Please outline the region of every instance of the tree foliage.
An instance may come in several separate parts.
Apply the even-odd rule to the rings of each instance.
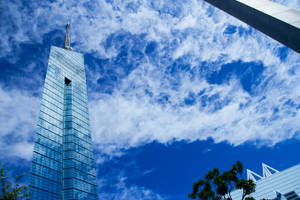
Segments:
[[[241,189],[242,193],[241,200],[255,200],[251,197],[246,196],[254,192],[255,192],[255,183],[251,180],[246,180],[242,178],[243,167],[242,163],[238,161],[237,163],[233,165],[231,170],[220,173],[219,169],[215,168],[207,173],[204,178],[198,181],[193,184],[193,192],[189,194],[189,197],[193,199],[212,200],[232,200],[231,192],[236,189]]]
[[[11,180],[7,180],[7,176],[6,178],[5,173],[4,167],[2,164],[0,171],[0,177],[1,187],[0,200],[19,200],[28,199],[29,195],[27,186],[21,186],[19,183],[24,176],[25,174],[15,176],[15,184],[13,184]]]

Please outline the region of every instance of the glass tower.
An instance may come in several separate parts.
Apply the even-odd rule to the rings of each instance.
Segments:
[[[30,200],[92,200],[97,199],[97,194],[96,173],[94,165],[93,151],[89,124],[88,105],[84,64],[84,59],[82,54],[72,51],[70,45],[69,30],[71,25],[67,24],[67,31],[64,43],[64,48],[60,48],[52,46],[51,48],[46,77],[43,90],[40,111],[35,140],[31,172],[30,175]]]

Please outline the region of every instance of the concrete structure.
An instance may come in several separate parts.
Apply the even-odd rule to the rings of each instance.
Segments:
[[[89,123],[88,105],[86,85],[86,80],[83,55],[72,51],[69,34],[70,25],[68,23],[67,28],[67,33],[65,37],[64,48],[52,47],[51,48],[46,77],[44,85],[37,130],[35,140],[29,188],[30,190],[30,200],[94,200],[98,199],[97,195],[96,174],[94,163],[92,144]]]
[[[256,184],[256,191],[250,195],[257,200],[265,199],[274,200],[286,199],[287,200],[300,200],[300,164],[287,169],[280,172],[264,164],[263,165],[263,175],[261,176],[249,170],[248,171],[248,178],[254,180]],[[242,190],[236,190],[231,193],[232,200],[240,200],[242,196]],[[254,178],[253,173],[255,176]]]
[[[204,0],[207,2],[220,9],[237,18],[283,44],[299,53],[300,53],[300,11],[286,7],[268,0]]]

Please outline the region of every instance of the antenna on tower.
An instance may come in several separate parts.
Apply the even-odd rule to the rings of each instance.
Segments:
[[[66,25],[66,33],[64,39],[64,43],[63,48],[67,49],[68,50],[72,50],[71,46],[70,33],[70,25],[69,21]]]

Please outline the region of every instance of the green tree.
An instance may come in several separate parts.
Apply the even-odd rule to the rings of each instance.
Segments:
[[[2,164],[0,171],[1,192],[0,196],[0,200],[19,200],[28,199],[29,195],[27,186],[20,186],[20,184],[19,183],[24,176],[26,174],[15,176],[15,184],[12,183],[12,181],[8,180],[5,174],[4,166]]]
[[[189,197],[193,199],[212,200],[232,200],[231,196],[231,192],[236,189],[241,189],[242,193],[241,200],[255,200],[251,197],[246,196],[254,192],[255,192],[255,183],[251,180],[246,180],[242,178],[243,167],[242,163],[238,161],[237,163],[233,165],[231,170],[220,173],[219,169],[215,168],[207,173],[203,179],[201,179],[193,184],[193,192],[189,194]]]

